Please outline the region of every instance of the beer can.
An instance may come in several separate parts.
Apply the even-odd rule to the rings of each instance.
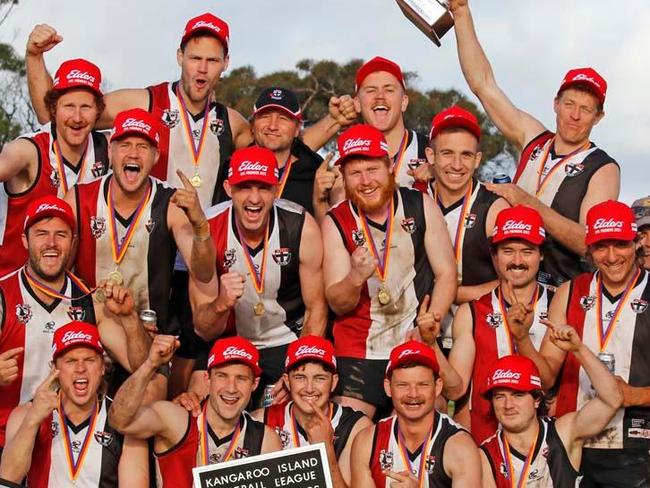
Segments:
[[[498,174],[496,174],[493,178],[492,182],[496,184],[509,183],[512,181],[509,175],[502,173]]]
[[[139,312],[139,317],[145,326],[149,324],[155,327],[157,323],[157,315],[155,311],[150,309],[144,309]]]
[[[272,405],[273,401],[273,396],[272,391],[275,386],[274,384],[270,384],[265,386],[263,400],[262,407],[264,408],[269,407]]]
[[[614,354],[602,352],[601,351],[598,355],[598,359],[603,363],[612,374],[615,374],[615,358]]]

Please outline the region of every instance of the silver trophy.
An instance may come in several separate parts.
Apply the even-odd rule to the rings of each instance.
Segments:
[[[454,21],[450,11],[449,12],[447,0],[395,0],[406,17],[414,24],[429,38],[438,46],[440,46],[443,35],[453,27]]]

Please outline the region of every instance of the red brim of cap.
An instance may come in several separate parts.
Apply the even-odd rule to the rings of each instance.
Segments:
[[[456,117],[452,118],[446,119],[441,123],[437,126],[432,128],[429,135],[429,139],[430,141],[436,136],[443,130],[451,127],[455,128],[456,127],[467,129],[471,133],[480,141],[481,136],[481,132],[480,127],[468,120],[462,117]]]
[[[540,235],[496,235],[491,240],[492,244],[497,244],[504,241],[509,240],[522,240],[530,243],[534,245],[539,246],[544,242],[544,238]]]
[[[601,105],[604,105],[605,97],[600,90],[600,88],[595,85],[587,80],[581,79],[579,80],[573,80],[566,82],[560,86],[558,91],[558,95],[564,90],[570,88],[572,85],[577,84],[589,85],[592,89],[593,94],[598,100]]]
[[[201,32],[212,35],[220,41],[224,47],[227,54],[228,50],[228,43],[226,39],[220,34],[211,29],[207,28],[198,28],[189,32],[183,36],[181,40],[181,44],[185,43],[187,40],[198,32]]]
[[[430,358],[426,356],[408,355],[410,356],[406,356],[401,360],[399,360],[392,364],[389,363],[389,365],[386,371],[386,377],[390,376],[393,371],[398,368],[404,364],[418,364],[429,368],[433,370],[437,375],[439,372],[439,366],[437,362]]]
[[[53,355],[52,360],[54,360],[59,357],[66,352],[72,349],[80,347],[84,347],[89,348],[94,350],[101,355],[104,353],[104,349],[102,347],[95,344],[79,341],[81,342],[74,342],[66,346],[59,350]]]
[[[264,112],[265,110],[272,109],[276,109],[280,110],[284,112],[288,115],[297,120],[302,120],[302,116],[301,113],[296,114],[285,107],[277,104],[268,104],[261,107],[253,112],[252,117],[254,117],[260,113]]]
[[[239,175],[233,175],[227,180],[231,186],[234,185],[238,185],[247,182],[253,182],[271,185],[274,186],[279,184],[278,178],[264,176],[252,175],[247,175],[243,176]]]
[[[262,373],[262,371],[260,367],[252,363],[246,361],[238,360],[227,360],[229,361],[215,362],[211,364],[208,364],[207,369],[209,370],[213,368],[218,367],[224,366],[232,364],[241,364],[250,367],[253,371],[255,377],[259,377]]]
[[[356,152],[340,157],[335,163],[335,165],[340,165],[350,159],[355,158],[365,159],[382,158],[388,155],[383,151],[374,151],[370,151]]]
[[[48,218],[52,218],[57,217],[61,219],[69,225],[71,229],[75,230],[76,223],[73,216],[60,212],[52,210],[45,210],[40,212],[39,212],[36,218],[33,218],[25,222],[23,231],[25,232],[33,225],[37,222],[43,219]]]
[[[625,241],[626,242],[632,241],[637,237],[637,232],[630,230],[618,232],[604,232],[601,234],[588,234],[585,239],[585,244],[588,246],[595,244],[602,241],[609,240]]]
[[[524,392],[531,392],[537,390],[542,390],[541,386],[539,387],[532,385],[522,385],[504,382],[496,384],[493,384],[488,387],[484,386],[480,394],[485,398],[487,398],[490,392],[495,389],[500,388],[504,388]]]
[[[135,136],[144,138],[150,141],[154,146],[158,147],[158,143],[155,138],[148,134],[137,130],[126,130],[126,131],[114,134],[111,137],[110,142],[121,139],[128,136]]]
[[[60,91],[76,89],[85,89],[90,91],[100,96],[104,96],[101,90],[90,84],[81,83],[77,82],[77,83],[68,84],[64,83],[59,83],[58,85],[51,87],[55,90]]]

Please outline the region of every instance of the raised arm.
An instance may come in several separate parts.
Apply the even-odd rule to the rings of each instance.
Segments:
[[[435,285],[432,295],[429,310],[438,316],[440,321],[446,315],[456,296],[457,288],[457,268],[452,245],[449,236],[444,218],[438,207],[428,195],[424,195],[423,198],[426,227],[424,243],[428,259],[435,278]]]
[[[453,369],[456,373],[460,380],[460,384],[452,382],[448,383],[443,380],[443,393],[445,397],[452,400],[456,400],[466,393],[470,383],[476,354],[476,347],[473,335],[473,321],[469,302],[460,306],[455,314],[452,326],[452,332],[453,344],[448,359],[448,367]],[[439,360],[441,367],[441,372],[443,363]]]
[[[6,430],[6,441],[0,464],[0,478],[16,483],[21,483],[26,476],[30,468],[32,460],[32,455],[39,429],[41,424],[58,406],[59,396],[56,390],[56,383],[59,372],[53,367],[50,374],[38,388],[31,403],[21,405],[14,409],[9,417]]]
[[[28,37],[25,60],[28,86],[29,93],[32,105],[37,117],[38,122],[42,124],[49,122],[51,115],[48,110],[44,100],[45,95],[50,89],[53,83],[52,79],[46,68],[44,58],[44,53],[50,50],[63,40],[54,28],[46,24],[37,24]]]
[[[125,288],[107,283],[102,286],[107,300],[102,304],[94,301],[98,329],[102,343],[114,358],[129,372],[135,371],[148,357],[151,341],[140,320],[131,291]]]
[[[169,441],[182,437],[183,431],[177,428],[177,422],[171,420],[179,418],[179,412],[185,413],[182,408],[169,402],[160,401],[147,406],[141,406],[147,386],[153,377],[158,367],[169,362],[179,344],[175,336],[157,335],[154,339],[147,360],[125,381],[116,394],[109,412],[109,419],[110,425],[122,433],[140,439],[146,439],[152,436],[158,436]]]
[[[177,189],[170,201],[168,212],[168,220],[177,246],[184,260],[188,265],[189,273],[199,281],[206,283],[210,282],[215,273],[215,249],[207,219],[201,207],[196,190],[182,171],[178,170],[177,173],[182,182],[183,188]]]
[[[301,292],[305,307],[304,325],[302,335],[312,335],[324,336],[327,323],[327,305],[324,292],[322,263],[323,259],[322,237],[320,230],[312,216],[306,213],[300,243],[300,262],[299,269]]]
[[[305,129],[302,138],[304,143],[314,151],[318,151],[322,147],[344,127],[351,125],[357,118],[357,113],[355,109],[353,100],[350,95],[344,95],[340,97],[334,96],[329,99],[328,113],[318,121]]]
[[[571,457],[572,452],[581,450],[583,441],[600,433],[607,425],[621,406],[623,401],[623,396],[618,387],[616,379],[588,347],[584,345],[573,327],[566,325],[558,325],[549,324],[549,337],[552,343],[564,351],[573,353],[589,378],[597,396],[588,401],[580,410],[563,416],[557,421],[557,429]]]
[[[545,130],[544,126],[535,118],[515,106],[497,84],[491,65],[477,37],[470,9],[467,0],[450,0],[450,8],[454,17],[458,54],[462,72],[471,90],[478,98],[491,120],[510,142],[514,144],[520,151],[533,138]]]
[[[217,338],[225,331],[229,315],[244,292],[245,278],[237,272],[228,272],[217,277],[216,274],[209,283],[205,284],[190,278],[189,287],[189,295],[193,315],[195,331],[201,338],[207,341]]]
[[[329,305],[337,315],[342,315],[351,311],[357,306],[361,295],[361,291],[367,280],[375,271],[376,262],[366,247],[358,247],[350,257],[341,236],[331,217],[327,215],[322,224],[324,262],[323,266],[325,286],[325,294]]]

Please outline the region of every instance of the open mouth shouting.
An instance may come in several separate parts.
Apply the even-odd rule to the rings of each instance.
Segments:
[[[75,393],[79,396],[85,396],[89,391],[89,382],[87,378],[79,378],[73,381],[73,389]]]
[[[124,164],[123,169],[124,176],[127,182],[133,184],[137,182],[140,174],[142,170],[141,166],[135,162],[128,162]]]

